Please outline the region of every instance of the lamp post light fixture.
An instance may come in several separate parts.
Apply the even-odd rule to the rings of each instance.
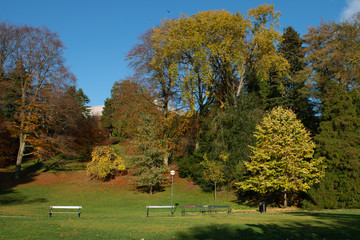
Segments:
[[[172,179],[171,194],[171,215],[173,215],[173,177],[175,174],[175,170],[171,170],[170,173],[171,177],[172,175]]]

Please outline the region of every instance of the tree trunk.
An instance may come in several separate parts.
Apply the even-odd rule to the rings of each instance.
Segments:
[[[153,186],[150,186],[149,193],[150,194],[152,195],[153,193]]]
[[[25,122],[27,114],[29,114],[29,117],[31,113],[26,113],[25,109],[26,101],[26,88],[28,83],[27,82],[28,78],[24,78],[22,82],[21,91],[22,92],[21,97],[21,107],[20,116],[21,116],[19,132],[19,146],[16,163],[15,170],[15,179],[19,179],[20,178],[20,174],[22,161],[24,155],[26,140],[27,136],[25,128]]]
[[[164,165],[167,166],[168,166],[169,160],[169,154],[167,151],[164,155],[164,159],[163,162],[164,160]]]
[[[195,147],[195,151],[199,149],[199,144],[198,140],[196,140]]]
[[[244,84],[244,73],[242,73],[240,79],[238,87],[236,93],[236,97],[240,97],[239,96],[241,92],[241,90]]]
[[[287,191],[285,188],[284,193],[284,208],[287,208]]]
[[[19,139],[19,147],[17,157],[15,171],[15,179],[19,179],[20,177],[21,166],[24,153],[25,147],[26,134],[22,134],[21,132]]]

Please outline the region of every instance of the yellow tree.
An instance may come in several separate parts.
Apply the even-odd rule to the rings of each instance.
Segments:
[[[91,154],[92,161],[87,164],[87,173],[98,179],[102,180],[106,180],[114,176],[117,171],[122,171],[126,169],[125,165],[124,160],[117,156],[113,148],[106,146],[98,146],[100,147],[95,147]]]
[[[206,154],[205,154],[203,158],[205,159],[199,164],[203,167],[203,179],[208,182],[214,185],[214,200],[216,200],[217,183],[220,183],[225,181],[224,176],[224,164],[228,158],[230,154],[222,154],[218,157],[222,160],[221,161],[209,160]]]
[[[175,79],[181,93],[183,105],[193,112],[203,113],[211,103],[217,102],[223,105],[235,103],[246,81],[247,75],[254,74],[260,79],[266,81],[270,71],[275,71],[281,75],[287,72],[289,65],[285,59],[279,55],[276,49],[276,44],[280,39],[280,33],[275,30],[280,13],[274,10],[272,5],[265,4],[248,11],[248,18],[238,13],[234,14],[224,10],[206,11],[190,16],[183,15],[181,18],[164,21],[162,25],[154,29],[151,36],[152,42],[152,50],[151,65],[156,72],[166,73],[168,78]]]
[[[306,192],[325,175],[325,166],[323,163],[323,158],[313,158],[315,144],[312,140],[309,133],[298,119],[293,111],[279,107],[275,107],[263,120],[257,127],[254,134],[257,140],[256,147],[251,147],[253,153],[249,162],[243,162],[249,174],[247,179],[236,184],[239,190],[252,190],[261,193],[278,190],[282,190],[284,194],[284,207],[287,207],[287,192]]]
[[[153,42],[154,54],[152,61],[152,65],[157,69],[167,69],[168,75],[177,80],[177,84],[180,89],[183,101],[183,105],[193,112],[198,112],[201,114],[206,108],[210,104],[215,100],[225,102],[224,93],[235,92],[238,86],[238,82],[244,71],[246,52],[247,49],[245,44],[246,32],[251,23],[240,14],[232,14],[226,10],[218,11],[206,11],[190,16],[183,15],[181,18],[166,21],[159,27],[154,29],[152,37]]]

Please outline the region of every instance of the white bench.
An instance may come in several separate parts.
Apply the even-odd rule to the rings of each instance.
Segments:
[[[49,215],[51,217],[53,213],[76,213],[78,214],[78,217],[80,217],[80,213],[81,213],[82,206],[50,206]],[[76,211],[57,211],[55,212],[54,209],[71,210],[78,210]]]
[[[147,210],[147,217],[149,216],[150,210],[151,209],[170,209],[171,216],[172,214],[173,216],[173,212],[174,206],[169,205],[167,206],[146,206]],[[156,211],[151,213],[167,213],[170,211],[168,210],[166,211]]]

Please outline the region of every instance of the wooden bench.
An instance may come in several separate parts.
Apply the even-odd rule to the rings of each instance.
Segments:
[[[172,214],[173,216],[173,212],[174,206],[168,205],[170,206],[146,206],[147,210],[147,217],[148,217],[150,212],[153,213],[169,213],[169,210],[165,211],[151,211],[151,209],[170,209],[171,216]]]
[[[198,212],[203,214],[207,212],[211,213],[212,212],[227,212],[228,214],[232,211],[231,210],[230,206],[226,205],[189,205],[187,206],[181,206],[182,210],[182,215],[184,216],[186,212]]]
[[[51,217],[53,213],[77,213],[78,215],[78,217],[80,217],[80,213],[81,213],[82,206],[50,206],[49,215]],[[76,211],[55,211],[57,212],[53,211],[56,209],[67,210],[78,210]]]

